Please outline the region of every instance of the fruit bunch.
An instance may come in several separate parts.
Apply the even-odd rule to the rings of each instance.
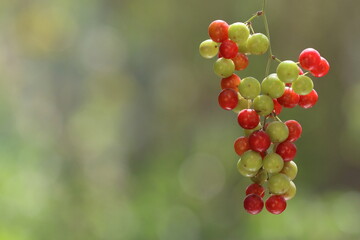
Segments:
[[[213,21],[209,26],[208,31],[210,39],[203,41],[199,48],[200,54],[205,58],[218,57],[213,66],[215,73],[222,78],[220,85],[222,90],[217,98],[221,108],[234,111],[237,115],[238,124],[244,129],[244,135],[236,139],[234,143],[235,152],[240,156],[237,167],[241,175],[251,178],[253,183],[247,187],[244,208],[251,214],[257,214],[264,208],[265,183],[269,192],[269,196],[265,203],[266,209],[273,214],[281,214],[285,209],[288,201],[296,195],[296,187],[293,181],[297,174],[298,169],[294,160],[297,150],[295,143],[302,133],[302,126],[295,120],[282,121],[278,116],[283,108],[293,108],[298,105],[305,109],[313,107],[318,99],[318,94],[313,88],[313,81],[308,75],[312,75],[317,78],[325,76],[329,70],[329,63],[315,49],[309,48],[302,51],[299,56],[299,63],[289,60],[281,61],[272,54],[268,29],[267,20],[263,21],[267,30],[267,35],[260,33],[255,33],[251,24],[252,20],[259,16],[266,17],[263,11],[259,11],[249,20],[245,22],[239,22],[228,25],[225,21],[219,20]],[[248,55],[259,55],[269,52],[269,57],[265,77],[261,83],[253,77],[240,78],[234,71],[245,69],[249,63]],[[279,62],[275,73],[269,74],[269,67],[272,60]],[[309,71],[304,73],[303,69]]]

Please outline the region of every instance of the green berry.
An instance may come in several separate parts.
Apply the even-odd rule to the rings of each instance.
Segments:
[[[210,39],[209,39],[202,42],[199,47],[199,51],[201,56],[208,59],[212,58],[218,54],[219,48],[219,44],[215,42]]]
[[[274,104],[272,98],[266,95],[260,95],[256,97],[253,102],[253,106],[257,113],[261,116],[266,116],[270,114],[272,112],[274,108]]]
[[[271,97],[272,98],[278,98],[282,96],[284,94],[285,90],[285,85],[277,76],[277,74],[271,74],[263,80],[261,84],[261,89],[262,93],[267,95]]]
[[[268,153],[264,158],[263,163],[263,167],[267,172],[271,174],[278,173],[283,169],[284,163],[284,162],[281,156],[276,153]]]
[[[250,33],[249,29],[246,24],[245,24],[241,22],[237,22],[235,23],[230,25],[228,31],[228,35],[231,40],[239,44],[246,42],[249,37]]]
[[[290,181],[288,177],[285,174],[279,173],[270,177],[268,183],[268,187],[270,192],[274,194],[278,194],[278,195],[286,193],[290,187]]]
[[[260,84],[258,80],[252,77],[247,77],[243,79],[242,79],[241,83],[238,88],[241,95],[243,97],[246,99],[253,99],[259,95],[261,90]]]
[[[284,141],[288,138],[289,134],[289,130],[287,126],[283,123],[278,121],[273,121],[275,122],[271,122],[266,128],[266,132],[269,136],[272,142],[275,143],[279,143]]]
[[[219,77],[224,78],[231,76],[235,70],[235,66],[233,61],[231,59],[219,58],[214,64],[214,71]]]
[[[291,86],[294,92],[300,95],[306,95],[310,93],[313,89],[314,85],[313,86],[313,81],[309,77],[302,75],[300,75],[292,84],[292,86]]]
[[[288,60],[287,60],[280,63],[277,68],[277,72],[278,78],[282,81],[286,83],[290,83],[294,81],[298,78],[300,71],[296,63],[292,61]]]
[[[249,52],[250,53],[254,55],[260,55],[266,53],[267,49],[268,50],[270,43],[268,37],[261,33],[255,33],[248,38],[247,43],[247,49]]]

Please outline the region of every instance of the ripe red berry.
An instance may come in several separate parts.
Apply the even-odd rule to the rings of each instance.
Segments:
[[[318,96],[317,92],[313,89],[309,94],[305,95],[301,95],[300,98],[299,103],[298,103],[300,107],[307,109],[312,107],[316,104],[318,100]]]
[[[285,122],[285,123],[289,130],[289,135],[287,139],[287,141],[293,142],[297,140],[301,136],[302,132],[302,128],[299,122],[298,122],[294,120],[289,120]]]
[[[261,130],[260,130],[253,132],[249,137],[249,144],[251,149],[258,152],[263,152],[267,150],[270,146],[271,142],[270,138],[267,133]]]
[[[227,39],[228,39],[228,30],[229,26],[228,25],[225,21],[221,20],[215,20],[209,25],[208,32],[211,39],[216,42],[222,42]]]
[[[264,206],[264,203],[261,197],[255,194],[251,194],[247,196],[244,201],[244,207],[247,212],[253,215],[260,213]]]
[[[287,204],[286,201],[283,196],[279,195],[271,195],[267,200],[265,204],[268,211],[273,214],[279,214],[283,212],[286,208]]]
[[[245,54],[238,52],[236,56],[233,58],[232,59],[233,63],[234,61],[235,66],[235,70],[242,70],[246,69],[249,63],[248,58]]]
[[[234,148],[236,153],[240,156],[245,152],[249,150],[250,150],[249,140],[248,137],[243,136],[238,138],[237,138],[234,143]]]
[[[276,100],[284,107],[289,108],[293,108],[298,104],[300,97],[297,93],[294,92],[291,88],[287,87],[286,86],[284,94],[279,98]]]
[[[319,64],[321,56],[320,56],[319,52],[312,48],[307,48],[301,52],[299,56],[299,60],[301,67],[307,70],[310,70]]]
[[[235,74],[232,74],[230,77],[224,78],[221,81],[221,88],[224,89],[229,88],[234,90],[238,92],[238,87],[240,83],[241,80],[239,76]]]
[[[225,39],[221,44],[219,50],[222,56],[223,57],[229,59],[235,58],[238,52],[238,47],[236,43],[228,39]]]
[[[265,193],[265,188],[262,186],[256,183],[252,183],[254,184],[249,185],[246,190],[246,195],[255,194],[261,197],[262,198],[264,197]]]
[[[290,161],[294,159],[296,155],[297,149],[295,144],[289,141],[285,141],[281,143],[276,147],[276,153],[280,155],[283,159],[285,162]]]
[[[313,76],[317,77],[321,77],[325,76],[328,72],[330,68],[330,66],[328,62],[325,58],[321,57],[321,60],[319,64],[317,65],[310,71]]]
[[[237,106],[238,102],[238,95],[236,91],[232,89],[225,89],[221,91],[218,97],[218,100],[220,107],[226,110],[231,110],[235,108]]]
[[[260,117],[256,112],[254,109],[244,109],[238,113],[238,122],[241,127],[245,129],[253,129],[258,126],[258,125],[260,121]]]
[[[277,99],[273,99],[274,107],[274,111],[276,115],[279,115],[282,111],[282,107],[280,103],[279,105],[279,101],[278,103]]]

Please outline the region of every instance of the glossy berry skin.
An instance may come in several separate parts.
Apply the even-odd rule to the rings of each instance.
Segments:
[[[269,197],[265,204],[266,205],[266,209],[271,213],[276,215],[281,213],[285,210],[287,205],[286,201],[284,197],[280,195],[273,195]]]
[[[234,143],[234,148],[236,153],[240,156],[245,152],[249,150],[250,150],[249,140],[248,137],[243,136],[238,138],[237,138]]]
[[[238,102],[238,95],[236,91],[232,89],[225,89],[221,91],[218,97],[218,100],[220,107],[226,110],[231,110],[235,108],[237,106]]]
[[[213,69],[214,71],[219,77],[224,78],[231,76],[234,72],[235,68],[235,66],[232,60],[221,57],[222,58],[217,59],[213,66]]]
[[[249,213],[253,215],[260,213],[264,206],[264,203],[261,197],[255,194],[251,194],[247,196],[244,201],[244,209]]]
[[[256,127],[257,127],[260,122],[260,117],[256,112],[255,110],[251,109],[245,109],[241,111],[240,111],[238,115],[238,122],[241,127],[245,129],[252,129]]]
[[[239,71],[242,70],[246,69],[249,63],[248,57],[245,54],[238,52],[236,56],[233,58],[232,59],[233,63],[234,61],[235,66],[235,70]]]
[[[291,89],[292,88],[286,87],[285,90],[284,95],[277,99],[277,100],[283,107],[288,108],[294,108],[298,103],[300,99],[300,96]]]
[[[297,149],[294,143],[293,143],[289,141],[285,141],[281,143],[276,147],[276,153],[280,155],[283,159],[285,162],[290,161],[294,159],[296,155]]]
[[[236,56],[238,52],[238,47],[236,43],[228,39],[225,39],[221,44],[219,50],[222,57],[229,59],[236,57]]]
[[[219,20],[215,20],[209,25],[208,30],[209,35],[212,40],[216,42],[222,42],[227,39],[228,39],[228,30],[229,26],[228,25],[225,21]]]
[[[298,122],[294,120],[289,120],[285,122],[285,123],[289,130],[289,135],[286,141],[294,142],[295,141],[300,138],[300,137],[302,133],[302,128],[299,122]]]
[[[307,70],[311,70],[320,63],[321,57],[319,53],[319,52],[312,48],[307,48],[300,53],[299,58],[299,62],[302,68],[306,69]]]
[[[330,66],[328,62],[325,58],[321,57],[321,59],[320,63],[310,70],[311,74],[316,77],[322,77],[326,75],[329,71],[330,70]]]
[[[252,183],[254,184],[249,185],[246,190],[246,195],[254,194],[260,196],[262,198],[264,197],[265,193],[265,188],[260,185],[256,183]]]
[[[240,83],[241,80],[239,76],[235,74],[230,75],[232,76],[226,78],[222,78],[221,83],[221,88],[224,89],[229,88],[235,90],[237,93],[238,91],[238,87]]]
[[[267,133],[262,130],[260,130],[252,133],[249,137],[249,144],[251,149],[258,152],[264,152],[269,148],[271,143],[270,138]]]
[[[278,103],[280,102],[277,101],[277,99],[273,99],[274,107],[274,111],[276,115],[279,115],[282,111],[282,105]]]
[[[313,89],[309,94],[300,96],[300,98],[299,103],[298,103],[300,107],[307,109],[312,107],[316,104],[318,100],[318,96],[317,92]]]
[[[269,39],[264,34],[260,33],[255,33],[248,38],[246,47],[249,52],[254,55],[260,55],[265,53],[268,49],[270,45]]]

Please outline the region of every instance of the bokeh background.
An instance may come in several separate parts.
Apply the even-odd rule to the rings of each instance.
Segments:
[[[239,175],[236,168],[237,157],[233,150],[233,141],[242,134],[234,114],[218,108],[219,79],[212,72],[213,60],[202,59],[198,53],[198,44],[207,38],[207,24],[216,19],[223,19],[230,23],[244,21],[261,8],[261,0],[184,1],[170,0],[30,0],[26,1],[2,0],[0,4],[0,240],[146,240],[150,239],[169,240],[308,239],[360,239],[360,146],[360,86],[359,75],[360,31],[358,26],[360,2],[347,0],[291,0],[268,0],[268,14],[274,54],[281,59],[296,59],[303,48],[314,47],[329,60],[332,68],[326,77],[314,80],[320,99],[314,108],[307,110],[298,107],[282,112],[281,119],[297,119],[303,125],[303,136],[298,142],[297,163],[300,171],[295,182],[298,188],[297,197],[288,202],[288,209],[277,217],[264,211],[256,216],[249,216],[243,209],[244,188],[251,182]],[[266,56],[251,57],[248,69],[238,74],[242,77],[253,76],[261,80],[264,76]],[[260,18],[253,22],[256,32],[265,32]]]

